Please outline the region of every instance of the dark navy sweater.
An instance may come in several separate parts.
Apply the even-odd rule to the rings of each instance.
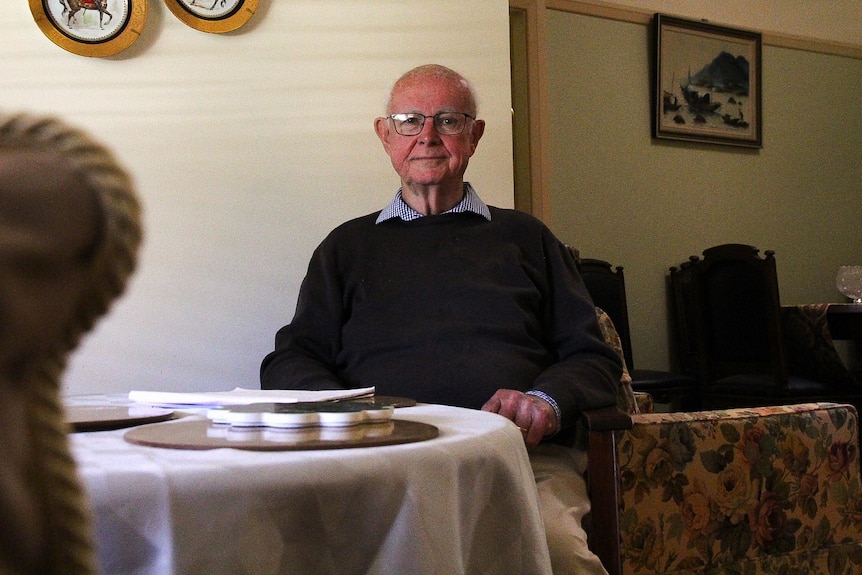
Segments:
[[[619,358],[600,338],[593,306],[568,251],[540,221],[524,213],[491,207],[491,222],[471,212],[430,216],[407,222],[395,218],[375,225],[376,213],[347,222],[332,231],[314,253],[301,288],[293,321],[277,332],[274,351],[267,355],[260,368],[263,389],[324,389],[374,386],[378,395],[404,396],[424,402],[479,408],[499,389],[542,390],[554,399],[562,411],[562,428],[570,427],[583,409],[613,405],[621,370]]]

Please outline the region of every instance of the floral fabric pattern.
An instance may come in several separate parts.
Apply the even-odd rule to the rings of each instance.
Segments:
[[[621,540],[623,572],[629,575],[652,574],[736,574],[741,575],[862,574],[862,488],[860,474],[857,413],[850,405],[814,404],[685,413],[633,414],[633,428],[622,433],[616,447],[619,465]]]
[[[607,344],[614,349],[622,361],[623,371],[620,381],[620,388],[617,394],[617,407],[624,412],[631,414],[640,413],[639,406],[637,401],[631,384],[632,380],[627,368],[620,338],[609,315],[600,308],[596,306],[597,319],[602,337]]]

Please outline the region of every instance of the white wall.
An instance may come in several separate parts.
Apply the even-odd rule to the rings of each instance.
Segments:
[[[86,128],[111,147],[135,175],[145,208],[146,240],[139,269],[126,295],[76,353],[65,381],[68,394],[151,389],[186,391],[257,387],[259,360],[271,349],[275,330],[292,318],[296,295],[311,251],[331,228],[344,220],[382,208],[399,184],[372,129],[373,118],[382,113],[389,86],[402,72],[418,64],[437,62],[456,68],[473,81],[480,95],[480,113],[489,125],[467,175],[489,204],[512,206],[512,174],[507,1],[487,0],[468,5],[458,0],[261,0],[255,17],[238,32],[225,35],[205,34],[180,23],[159,0],[149,0],[147,24],[139,41],[117,57],[94,59],[73,55],[52,44],[35,25],[26,2],[5,3],[0,20],[0,108],[54,113]]]

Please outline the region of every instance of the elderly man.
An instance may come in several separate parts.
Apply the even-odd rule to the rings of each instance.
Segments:
[[[570,448],[573,428],[582,410],[614,404],[622,367],[618,356],[600,337],[593,306],[565,246],[539,221],[525,213],[487,206],[463,177],[486,127],[478,115],[472,86],[456,72],[436,64],[407,71],[393,86],[385,117],[375,119],[375,130],[402,183],[393,201],[381,211],[341,224],[322,242],[312,257],[292,322],[277,332],[275,349],[262,361],[262,388],[330,389],[375,386],[378,394],[410,397],[416,400],[493,411],[512,420],[523,432],[534,466],[555,573],[603,573],[600,563],[587,551],[579,520],[588,508],[583,478],[584,454]]]

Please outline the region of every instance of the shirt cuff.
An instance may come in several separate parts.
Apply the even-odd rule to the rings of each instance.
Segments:
[[[539,390],[531,390],[526,392],[526,395],[531,395],[542,399],[551,405],[555,413],[557,422],[557,427],[551,435],[556,434],[560,429],[562,422],[562,416],[561,411],[556,401],[550,396],[544,392]]]

